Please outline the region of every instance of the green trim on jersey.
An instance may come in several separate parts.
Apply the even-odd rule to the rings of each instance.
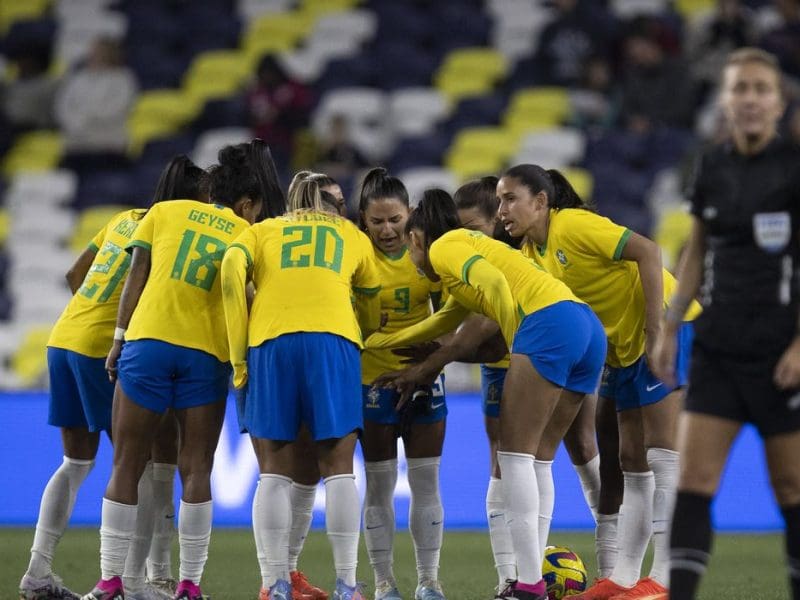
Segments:
[[[245,246],[239,243],[233,243],[229,245],[229,248],[237,248],[243,251],[246,257],[247,261],[247,267],[250,268],[253,264],[253,260],[249,251]]]
[[[468,272],[472,265],[477,261],[483,258],[483,256],[476,254],[467,260],[462,267],[462,271],[461,276],[462,280],[469,285]]]
[[[622,253],[632,233],[631,229],[626,229],[623,233],[618,243],[613,256],[613,260],[617,261],[621,259]]]

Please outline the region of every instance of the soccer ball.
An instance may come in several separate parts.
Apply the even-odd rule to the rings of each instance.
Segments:
[[[542,569],[543,576],[547,586],[549,600],[559,600],[584,592],[587,586],[587,571],[580,557],[575,553],[565,547],[548,546],[545,550]]]

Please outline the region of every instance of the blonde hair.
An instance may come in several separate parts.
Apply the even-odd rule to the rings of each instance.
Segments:
[[[324,212],[325,208],[323,202],[319,180],[324,176],[320,174],[306,171],[301,171],[295,175],[289,187],[288,194],[288,211],[295,211],[304,210],[308,211]]]
[[[724,67],[753,63],[758,63],[773,69],[780,78],[782,73],[778,59],[772,54],[760,48],[752,47],[743,47],[729,53]]]

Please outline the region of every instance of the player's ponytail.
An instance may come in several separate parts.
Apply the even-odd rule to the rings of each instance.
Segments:
[[[293,182],[289,193],[288,204],[289,211],[304,211],[325,212],[319,181],[315,173],[298,180],[296,177]]]
[[[286,202],[274,162],[269,147],[263,140],[256,138],[250,142],[250,159],[257,179],[262,190],[262,208],[258,220],[279,216],[286,212]]]
[[[379,199],[394,199],[400,201],[404,206],[409,207],[409,198],[407,190],[403,183],[399,178],[389,175],[385,168],[377,167],[370,170],[366,175],[362,183],[359,201],[359,217],[361,229],[365,228],[365,224],[363,220],[363,216],[370,202]]]
[[[510,168],[504,173],[504,177],[516,178],[535,195],[542,191],[546,194],[549,207],[557,209],[578,208],[594,211],[595,207],[591,204],[582,200],[574,189],[561,172],[555,169],[546,170],[537,165],[529,164],[521,164]]]
[[[456,190],[453,199],[458,210],[476,208],[488,219],[492,219],[496,218],[499,203],[497,197],[496,191],[498,178],[494,176],[486,176],[479,179],[473,180],[466,183]]]
[[[264,200],[265,190],[256,172],[256,167],[253,163],[250,144],[243,143],[224,147],[220,150],[218,156],[219,164],[214,166],[210,169],[211,186],[210,193],[212,202],[233,208],[240,199],[247,197],[255,203]]]
[[[185,155],[177,155],[169,161],[160,176],[150,205],[163,201],[173,199],[182,199],[199,200],[208,194],[208,175],[204,170],[197,166]]]
[[[447,232],[460,226],[456,206],[450,194],[440,189],[428,189],[424,193],[422,198],[416,208],[412,211],[406,224],[406,236],[414,229],[420,230],[424,233],[426,247],[430,247],[432,243]]]

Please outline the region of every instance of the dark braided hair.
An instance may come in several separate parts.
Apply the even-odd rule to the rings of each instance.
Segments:
[[[166,200],[175,199],[188,199],[197,200],[208,193],[208,175],[204,170],[197,166],[185,155],[177,155],[170,160],[161,173],[150,205]]]
[[[411,213],[406,224],[405,232],[407,236],[414,228],[422,231],[425,237],[425,244],[427,249],[436,240],[449,231],[460,227],[456,206],[450,194],[441,189],[432,188],[425,191],[422,198],[417,206]]]

